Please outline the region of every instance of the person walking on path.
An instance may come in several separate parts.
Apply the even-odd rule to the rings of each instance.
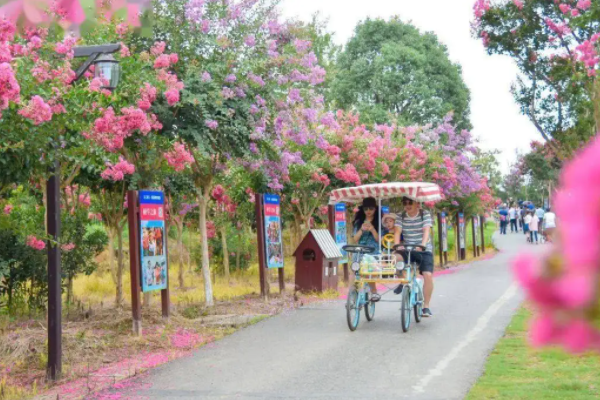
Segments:
[[[530,240],[532,244],[534,241],[534,236],[535,238],[535,243],[537,244],[539,243],[538,238],[538,230],[539,220],[538,216],[534,213],[531,217],[531,221],[529,225],[530,235]]]
[[[543,218],[543,227],[545,236],[547,241],[552,242],[555,229],[556,229],[556,215],[552,212],[550,208],[547,208]]]
[[[543,225],[542,221],[543,221],[545,213],[545,211],[540,205],[535,211],[536,216],[538,217],[539,223],[538,229],[539,235],[541,236],[542,240],[545,236],[543,228],[544,228]]]
[[[503,204],[499,211],[500,223],[500,232],[501,236],[502,234],[506,235],[507,234],[506,229],[507,231],[508,219],[508,211],[505,204]]]
[[[527,236],[529,232],[532,219],[532,215],[528,212],[527,212],[524,218],[524,228],[523,230],[525,235]],[[529,242],[529,238],[527,238],[528,240]]]
[[[511,233],[518,232],[517,221],[517,210],[513,204],[509,210],[508,212],[511,228]]]

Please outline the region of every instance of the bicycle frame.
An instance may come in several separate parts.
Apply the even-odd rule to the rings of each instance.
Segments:
[[[423,292],[423,289],[418,280],[417,277],[418,276],[416,263],[412,263],[411,260],[412,249],[407,249],[407,267],[403,270],[405,270],[407,275],[406,277],[410,289],[411,297],[411,307],[413,307],[419,303],[418,294]]]

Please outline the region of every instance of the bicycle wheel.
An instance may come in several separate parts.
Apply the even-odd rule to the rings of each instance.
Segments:
[[[359,296],[358,292],[355,287],[351,287],[348,293],[346,306],[347,312],[347,320],[348,326],[351,331],[355,331],[359,323],[360,316],[359,301]]]
[[[375,303],[370,301],[371,295],[370,287],[367,286],[368,290],[367,288],[365,292],[366,297],[365,314],[367,321],[371,322],[374,318],[375,312]]]
[[[411,296],[410,287],[406,284],[403,289],[402,295],[401,308],[401,318],[402,328],[403,332],[407,332],[410,326],[411,312]]]
[[[416,283],[417,292],[416,293],[416,303],[414,307],[414,310],[415,320],[418,324],[421,320],[422,318],[423,300],[424,301],[422,289],[418,283]]]

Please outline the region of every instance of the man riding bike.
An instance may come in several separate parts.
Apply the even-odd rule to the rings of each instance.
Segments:
[[[411,257],[415,261],[419,264],[419,271],[423,277],[424,281],[424,294],[423,317],[430,317],[433,315],[429,307],[433,291],[433,247],[431,239],[431,229],[433,225],[431,215],[428,211],[420,210],[420,204],[409,198],[405,197],[401,200],[405,210],[401,216],[396,222],[397,229],[395,233],[395,243],[400,245],[400,237],[403,236],[404,240],[404,245],[419,245],[425,248],[424,252],[413,251]],[[399,285],[393,292],[397,294],[402,293],[402,285]],[[407,261],[407,256],[405,251],[400,251],[406,263]]]

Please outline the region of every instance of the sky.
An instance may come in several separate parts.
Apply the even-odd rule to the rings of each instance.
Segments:
[[[501,171],[509,173],[509,165],[516,160],[515,151],[527,152],[531,141],[540,139],[539,134],[527,117],[522,115],[510,92],[511,84],[516,81],[518,70],[511,58],[497,55],[489,56],[486,52],[481,41],[471,37],[470,24],[473,18],[473,8],[474,0],[361,0],[282,0],[281,5],[283,16],[308,21],[317,12],[328,21],[328,31],[335,33],[334,40],[339,44],[345,44],[352,35],[358,22],[368,17],[388,19],[396,14],[405,22],[410,22],[421,30],[434,32],[438,37],[439,41],[447,46],[450,59],[462,66],[463,77],[471,92],[471,120],[473,127],[473,134],[479,139],[480,147],[486,150],[497,149],[502,152],[499,158]]]

